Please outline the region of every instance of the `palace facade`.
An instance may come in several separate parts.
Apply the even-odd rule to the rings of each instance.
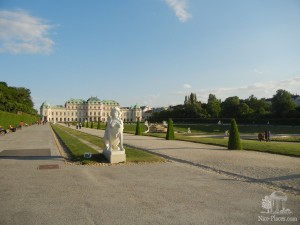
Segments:
[[[124,122],[136,122],[138,118],[142,118],[142,111],[140,107],[136,105],[132,107],[120,107],[119,103],[113,100],[101,100],[96,97],[90,97],[87,101],[80,99],[71,99],[66,102],[64,106],[62,105],[58,105],[52,106],[46,102],[42,103],[40,109],[40,113],[42,116],[44,121],[53,122],[88,122],[95,122],[99,121],[106,122],[108,118],[113,107],[118,107],[121,109],[122,115],[121,117]]]

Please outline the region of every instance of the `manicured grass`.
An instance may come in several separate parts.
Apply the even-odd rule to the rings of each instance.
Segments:
[[[230,130],[230,124],[216,125],[218,124],[174,124],[174,131],[177,132],[182,133],[186,133],[188,129],[189,127],[194,135],[195,133],[200,134],[224,134],[226,130]],[[264,132],[267,128],[271,130],[271,134],[300,134],[300,126],[293,126],[273,125],[243,125],[237,124],[240,133],[257,134],[260,132]],[[129,124],[125,123],[124,126],[124,132],[133,134],[135,133],[136,125],[135,123]],[[142,123],[141,122],[142,132],[147,131],[147,127]],[[100,127],[104,129],[104,126]]]
[[[286,136],[288,137],[274,137],[273,136],[272,141],[287,142],[300,142],[300,136],[295,137],[291,136]]]
[[[272,142],[260,142],[256,140],[242,140],[242,145],[244,150],[265,152],[285,155],[292,156],[300,157],[300,144],[296,143],[286,143],[289,141],[292,142],[298,142],[300,137],[290,137],[282,139],[277,139],[272,137]],[[188,127],[191,127],[192,133],[211,134],[224,134],[225,131],[230,129],[229,125],[198,125],[175,125],[174,129],[177,131],[186,132]],[[178,133],[175,136],[176,140],[190,141],[200,143],[227,147],[228,139],[222,138],[215,138],[193,137]],[[294,133],[300,133],[300,126],[270,126],[273,134],[277,131],[279,133],[293,134]],[[265,126],[254,125],[256,126],[239,126],[240,133],[242,133],[241,130],[245,133],[251,133],[254,131],[260,131]],[[135,130],[136,124],[125,124],[124,132],[135,134]],[[149,133],[144,135],[153,136],[163,138],[167,137],[165,133]],[[146,126],[142,126],[146,131]],[[287,142],[276,142],[278,141],[287,141]],[[221,131],[222,128],[224,131]]]
[[[0,111],[0,124],[4,129],[8,129],[9,125],[11,125],[14,127],[19,126],[20,122],[21,121],[30,125],[34,123],[39,120],[40,120],[40,118],[36,116],[23,113],[19,115],[15,113],[11,113],[2,111]]]
[[[103,143],[102,138],[92,135],[87,134],[83,132],[78,131],[80,130],[75,130],[67,127],[61,126],[60,125],[60,129],[61,129],[75,136],[91,143],[99,147],[103,148]]]
[[[136,123],[130,124],[125,123],[124,126],[124,132],[127,133],[135,134],[136,128]],[[141,131],[142,133],[146,131],[147,129],[147,127],[142,123],[140,123]]]
[[[72,159],[75,161],[80,161],[84,163],[87,161],[95,161],[100,162],[101,160],[100,155],[97,151],[85,144],[80,141],[75,137],[74,137],[69,134],[64,130],[63,130],[61,126],[51,124],[54,131],[59,137],[61,140],[71,153],[73,157]],[[84,153],[85,153],[88,152],[92,154],[94,158],[87,160],[84,157]]]
[[[128,147],[125,146],[126,154],[126,158],[127,162],[133,162],[137,163],[144,162],[162,162],[166,161],[166,160],[160,157],[144,151]]]
[[[138,149],[132,148],[125,146],[126,156],[126,161],[129,162],[133,162],[137,163],[144,162],[161,162],[165,161],[164,159],[160,157],[146,152]],[[79,138],[94,144],[95,145],[103,149],[104,145],[103,143],[103,139],[99,137],[81,132],[80,131],[65,127],[56,125],[53,125],[53,127],[57,127],[63,132],[68,135],[67,132],[77,137],[76,140],[76,141],[81,143],[77,138]],[[103,159],[103,157],[101,153],[100,159],[96,157],[96,161],[99,162],[99,159],[102,163]],[[85,150],[82,154],[82,158],[84,153],[84,152],[88,152],[86,151]],[[89,161],[93,161],[93,157],[92,159]],[[71,138],[72,136],[69,135]],[[99,154],[98,151],[97,154]]]
[[[281,154],[283,155],[294,156],[300,157],[300,144],[294,143],[288,143],[280,142],[282,143],[274,142],[260,142],[257,140],[241,140],[242,144],[244,150],[257,151],[272,153]],[[226,138],[217,138],[193,137],[182,135],[177,134],[176,139],[181,140],[190,141],[198,143],[202,143],[206,144],[222,146],[227,148],[228,143],[228,139]]]
[[[296,143],[280,142],[260,142],[257,140],[241,140],[242,144],[244,150],[254,151],[258,151],[284,155],[300,157],[300,144]],[[195,137],[189,136],[182,134],[175,134],[176,141],[177,140],[188,141],[198,143],[220,146],[227,148],[228,144],[228,138],[221,138],[199,137]],[[157,137],[161,138],[165,138],[166,134],[158,133],[150,133],[144,135]]]
[[[244,125],[238,124],[238,128],[240,133],[257,133],[265,131],[266,129],[270,129],[271,130],[271,134],[300,134],[300,126],[279,126],[281,125],[276,126],[270,125]],[[176,131],[183,132],[187,132],[188,127],[190,127],[192,133],[207,134],[224,134],[225,131],[230,129],[230,124],[216,125],[218,124],[174,124],[174,130]]]

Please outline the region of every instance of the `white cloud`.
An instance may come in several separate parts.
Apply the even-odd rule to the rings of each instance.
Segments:
[[[253,71],[255,73],[259,74],[263,74],[264,72],[259,70],[255,68]]]
[[[52,52],[54,44],[54,42],[48,37],[48,33],[51,26],[47,24],[42,20],[38,18],[32,16],[27,12],[23,10],[13,10],[15,11],[0,10],[0,53],[4,53],[6,52],[15,54],[24,53],[38,54],[39,53],[47,54]]]
[[[191,16],[187,11],[187,1],[189,0],[165,0],[166,2],[171,8],[175,13],[178,19],[182,22],[186,22]]]
[[[189,84],[185,84],[184,83],[183,88],[187,89],[191,89],[193,87]]]
[[[218,99],[224,100],[229,97],[233,96],[237,96],[242,99],[246,99],[252,94],[258,98],[271,98],[275,94],[278,89],[283,89],[288,91],[292,94],[300,94],[300,77],[296,77],[284,80],[276,81],[271,81],[263,83],[257,83],[239,87],[220,88],[210,89],[202,89],[194,91],[197,95],[198,99],[203,102],[207,102],[209,94],[215,94]],[[171,94],[183,96],[187,95],[187,91],[178,91]]]

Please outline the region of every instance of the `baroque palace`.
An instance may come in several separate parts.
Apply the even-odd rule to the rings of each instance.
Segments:
[[[121,117],[124,122],[136,122],[138,118],[142,118],[142,111],[140,107],[136,105],[132,107],[120,107],[120,104],[118,102],[111,100],[101,100],[96,97],[90,97],[87,101],[80,99],[71,99],[66,102],[64,106],[60,105],[50,106],[50,104],[46,102],[43,103],[40,108],[40,113],[44,121],[53,122],[88,122],[96,122],[99,120],[103,122],[106,122],[108,118],[113,107],[118,107],[121,109],[122,115]]]

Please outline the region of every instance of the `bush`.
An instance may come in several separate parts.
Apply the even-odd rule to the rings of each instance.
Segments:
[[[230,130],[228,144],[228,149],[233,150],[240,150],[242,149],[241,140],[240,142],[240,137],[237,125],[235,119],[232,119],[231,121],[231,125]]]
[[[168,123],[168,127],[167,131],[166,140],[174,140],[175,138],[173,126],[173,122],[171,118],[169,118]]]
[[[93,128],[94,125],[92,121],[91,124],[90,128]]]
[[[135,135],[141,135],[142,134],[140,122],[139,117],[137,121]]]
[[[86,128],[89,128],[89,122],[86,122]]]
[[[100,123],[100,119],[98,119],[97,129],[100,129],[101,127]]]

